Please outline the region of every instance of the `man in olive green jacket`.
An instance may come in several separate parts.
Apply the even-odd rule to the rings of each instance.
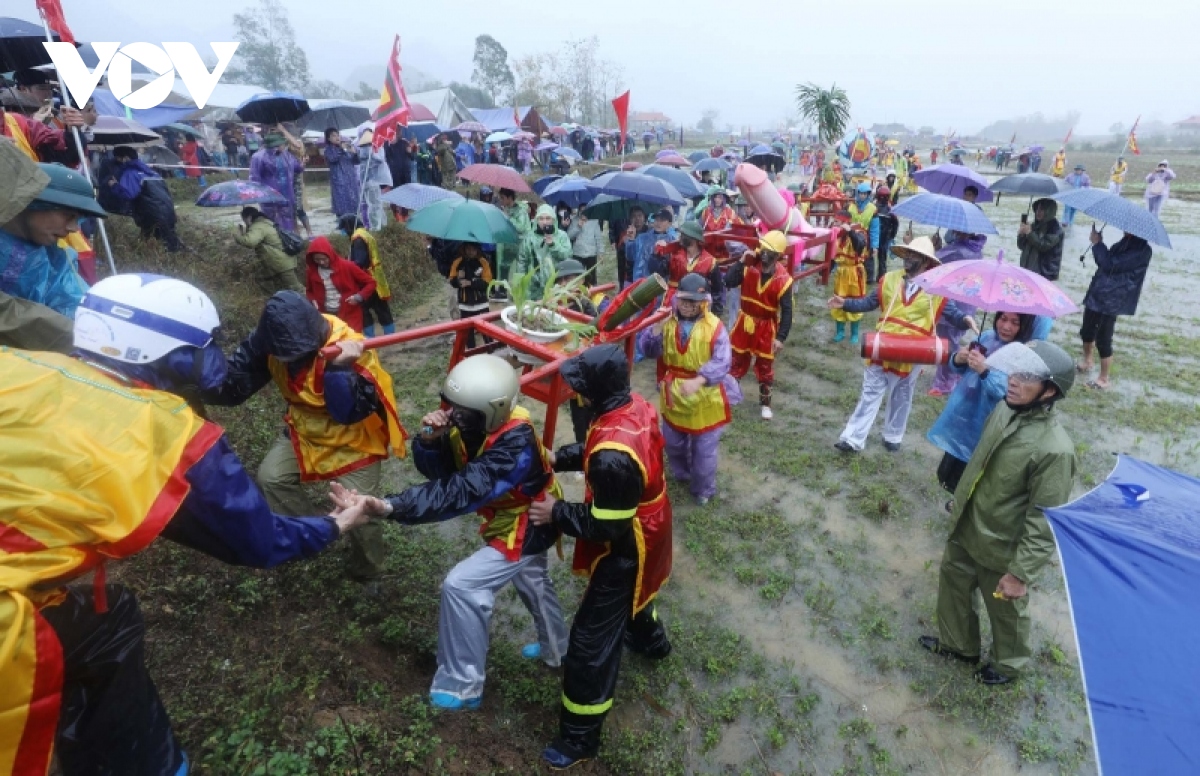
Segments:
[[[1027,586],[1055,551],[1055,542],[1042,509],[1061,505],[1069,499],[1076,472],[1074,445],[1058,421],[1053,405],[1066,395],[1074,381],[1074,360],[1060,348],[1042,340],[1025,345],[1011,345],[997,352],[988,365],[1009,374],[1006,400],[992,412],[955,493],[951,530],[940,568],[937,615],[940,637],[922,636],[918,643],[932,652],[976,665],[981,657],[979,614],[974,610],[974,592],[980,590],[993,632],[992,662],[976,672],[976,679],[988,685],[1004,684],[1019,676],[1030,660]],[[1015,348],[1004,363],[997,360],[1009,348]]]
[[[296,259],[285,252],[277,230],[273,221],[256,208],[247,206],[242,211],[242,223],[233,239],[240,245],[254,249],[259,263],[255,279],[262,292],[270,296],[278,291],[289,290],[304,294],[305,289],[296,272]]]

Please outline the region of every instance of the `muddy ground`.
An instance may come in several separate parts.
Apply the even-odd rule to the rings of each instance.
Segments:
[[[834,344],[823,287],[800,285],[793,332],[779,359],[774,422],[760,420],[751,378],[722,444],[719,498],[701,509],[675,484],[676,569],[660,600],[676,651],[660,664],[627,656],[601,759],[578,772],[626,774],[1088,774],[1096,772],[1070,617],[1057,561],[1048,566],[1031,591],[1035,661],[1029,675],[1014,686],[988,690],[972,682],[967,669],[945,663],[916,648],[916,636],[933,631],[937,565],[949,525],[934,475],[940,455],[923,437],[943,403],[925,394],[930,375],[922,377],[903,451],[888,454],[875,431],[861,457],[840,456],[832,446],[858,396],[863,363],[848,343]],[[141,593],[150,627],[149,659],[185,743],[203,774],[537,773],[539,748],[552,737],[559,689],[557,674],[520,661],[516,650],[532,636],[531,621],[510,589],[499,600],[483,710],[466,716],[433,715],[421,700],[433,673],[438,585],[447,568],[477,546],[474,520],[467,518],[433,528],[389,528],[390,569],[381,598],[369,598],[341,577],[340,553],[267,573],[224,569],[170,545],[157,547],[118,572]],[[1105,477],[1119,451],[1200,476],[1200,410],[1194,383],[1200,371],[1200,313],[1190,297],[1200,272],[1200,205],[1172,200],[1163,211],[1176,248],[1157,250],[1138,315],[1118,322],[1113,389],[1104,392],[1079,388],[1060,407],[1081,461],[1077,495]],[[444,337],[390,350],[385,355],[409,429],[434,404],[449,348]],[[266,397],[239,415],[220,413],[252,468],[277,425],[279,405]],[[430,281],[396,305],[401,328],[447,318],[442,288]],[[1091,219],[1080,216],[1068,241],[1061,284],[1081,301],[1093,266],[1079,261]],[[1015,229],[1027,200],[1009,198],[985,210],[1002,232],[986,246],[1015,258]],[[564,562],[552,563],[565,611],[573,612],[581,589]],[[1055,323],[1052,340],[1077,353],[1078,314]],[[408,461],[387,464],[388,490],[418,481]],[[636,388],[651,395],[654,370],[646,363],[635,372]],[[566,411],[559,414],[559,443],[572,442]],[[580,496],[580,483],[567,477],[568,496]]]

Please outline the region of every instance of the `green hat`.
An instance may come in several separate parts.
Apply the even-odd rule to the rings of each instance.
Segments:
[[[535,220],[540,217],[547,216],[557,219],[557,216],[554,209],[551,205],[543,203],[544,204],[539,205],[535,214]]]
[[[1048,381],[1055,385],[1059,390],[1061,397],[1065,398],[1073,386],[1075,380],[1076,370],[1073,358],[1060,347],[1052,343],[1041,340],[1033,340],[1025,345],[1044,361],[1049,374]]]
[[[678,231],[681,236],[687,236],[700,241],[704,241],[704,233],[699,223],[693,220],[689,220],[679,227]]]
[[[43,163],[38,166],[50,179],[48,184],[26,208],[30,210],[60,210],[71,209],[83,214],[104,218],[109,214],[97,203],[92,185],[84,175],[60,164]]]
[[[556,276],[559,279],[573,278],[585,274],[588,270],[582,263],[574,259],[569,259],[563,261],[557,265]]]
[[[725,190],[721,185],[714,184],[707,189],[705,196],[707,197],[711,197],[718,194],[726,194]]]

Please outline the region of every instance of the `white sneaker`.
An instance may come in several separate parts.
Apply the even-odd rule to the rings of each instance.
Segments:
[[[769,420],[773,419],[773,414],[772,409],[768,406],[761,406],[761,417],[765,420]]]

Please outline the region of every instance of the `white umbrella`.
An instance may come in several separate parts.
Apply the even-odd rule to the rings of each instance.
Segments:
[[[510,133],[502,131],[498,131],[487,136],[485,140],[486,143],[498,143],[512,140],[513,136]]]

